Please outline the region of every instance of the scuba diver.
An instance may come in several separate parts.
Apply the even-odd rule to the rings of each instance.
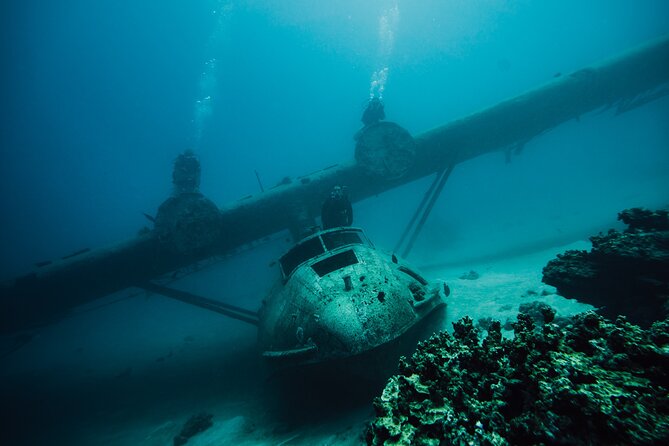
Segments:
[[[353,219],[353,215],[352,206],[343,188],[339,186],[335,186],[330,195],[323,204],[321,215],[322,225],[324,230],[342,226],[351,226]]]
[[[179,154],[175,161],[172,176],[172,180],[174,187],[174,195],[179,195],[185,193],[197,193],[200,184],[201,170],[199,160],[192,149],[186,149],[183,153]]]
[[[201,167],[199,159],[193,151],[189,149],[178,155],[174,162],[172,174],[173,192],[171,196],[161,204],[154,219],[154,231],[164,246],[171,250],[188,255],[199,253],[211,246],[217,241],[220,235],[220,212],[217,206],[200,192]]]
[[[363,113],[361,120],[365,127],[377,123],[385,118],[384,104],[379,97],[375,96],[370,99],[368,104],[366,108]]]

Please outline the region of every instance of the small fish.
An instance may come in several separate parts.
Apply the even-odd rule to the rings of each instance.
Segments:
[[[144,216],[150,221],[155,224],[155,217],[152,216],[146,213],[143,213]]]

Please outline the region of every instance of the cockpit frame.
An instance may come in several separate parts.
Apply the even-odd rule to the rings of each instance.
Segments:
[[[300,241],[285,254],[280,258],[279,263],[283,279],[288,280],[296,269],[304,263],[314,260],[321,260],[322,258],[338,254],[346,247],[353,245],[365,245],[373,248],[373,245],[360,228],[344,227],[339,227],[318,232]]]

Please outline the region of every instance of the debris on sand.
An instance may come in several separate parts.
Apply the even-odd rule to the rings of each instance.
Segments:
[[[480,278],[480,274],[474,270],[470,270],[470,271],[459,276],[459,279],[464,280],[476,280]]]

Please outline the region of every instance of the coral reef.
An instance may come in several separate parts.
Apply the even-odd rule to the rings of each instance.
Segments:
[[[543,270],[543,282],[555,286],[560,294],[595,306],[602,315],[612,319],[621,314],[626,316],[632,322],[648,328],[654,320],[662,320],[669,315],[669,218],[667,210],[651,211],[633,207],[620,213],[617,218],[630,226],[623,233],[612,229],[606,234],[591,237],[592,247],[591,252],[570,250],[550,261]]]
[[[208,429],[213,425],[212,421],[213,415],[204,412],[199,414],[198,414],[191,417],[187,420],[179,434],[173,438],[173,446],[181,446],[187,443],[189,439],[195,435]]]
[[[633,208],[620,212],[617,218],[627,225],[630,232],[639,230],[648,232],[661,231],[669,231],[669,211],[663,210],[652,211],[641,208]]]
[[[532,319],[535,324],[542,324],[545,322],[551,322],[556,324],[560,327],[566,326],[569,322],[568,318],[561,316],[556,316],[556,311],[549,305],[543,302],[535,300],[530,302],[521,303],[518,308],[518,312],[527,314]],[[475,325],[479,329],[487,331],[495,320],[493,317],[482,317],[477,320]],[[515,315],[514,318],[507,318],[501,328],[508,331],[513,330]],[[505,310],[509,310],[512,308],[509,304]]]
[[[467,317],[455,323],[453,336],[443,332],[420,344],[412,359],[400,359],[400,374],[391,378],[381,396],[374,401],[376,416],[368,429],[366,440],[369,445],[499,445],[522,444],[567,445],[617,444],[635,445],[669,444],[669,378],[669,322],[656,322],[648,331],[631,324],[621,316],[613,324],[594,312],[574,316],[567,328],[561,329],[550,321],[554,311],[544,309],[545,323],[536,328],[531,316],[521,313],[514,325],[515,339],[503,339],[499,322],[493,322],[485,339],[481,342],[471,319]]]
[[[562,328],[569,324],[570,320],[569,318],[561,316],[556,316],[556,311],[549,305],[543,302],[534,300],[534,301],[520,304],[518,311],[520,313],[524,313],[531,317],[535,324],[550,323],[556,324]],[[511,328],[513,328],[513,321],[508,320],[507,323],[511,324]]]

